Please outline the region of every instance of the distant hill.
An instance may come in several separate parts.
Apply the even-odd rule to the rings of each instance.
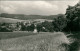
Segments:
[[[52,20],[58,16],[59,15],[52,15],[48,16],[36,15],[30,15],[18,14],[12,14],[2,13],[1,15],[0,13],[0,17],[11,18],[24,20],[33,19],[51,19]]]
[[[24,21],[28,22],[28,20],[21,20],[17,19],[7,18],[0,17],[0,23],[15,23],[19,22]]]
[[[25,22],[24,21],[29,23],[30,22],[40,22],[38,21],[42,22],[47,21],[52,22],[54,20],[42,19],[33,19],[23,20],[11,18],[8,18],[0,17],[0,23],[12,23],[23,22],[21,21]]]

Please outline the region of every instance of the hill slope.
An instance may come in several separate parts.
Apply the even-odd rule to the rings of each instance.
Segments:
[[[60,45],[65,44],[69,43],[69,42],[67,38],[64,34],[64,33],[59,32],[55,33],[51,33],[45,32],[47,33],[42,33],[35,35],[26,36],[17,38],[8,39],[0,40],[0,49],[7,50],[13,50],[18,51],[16,50],[21,50],[24,51],[22,50],[27,51],[65,51],[65,47],[64,47]]]
[[[30,15],[18,14],[12,14],[2,13],[1,15],[0,13],[0,17],[10,18],[19,19],[25,20],[30,19],[51,19],[51,20],[57,17],[57,15],[46,16],[38,15]]]
[[[9,18],[0,17],[0,23],[12,23],[23,22],[21,21],[26,22],[36,22],[34,21],[38,22],[38,21],[42,22],[47,21],[52,22],[54,20],[44,19],[33,19],[23,20],[19,19]]]
[[[9,18],[0,17],[0,23],[15,23],[23,21],[29,21],[27,20],[22,20]]]

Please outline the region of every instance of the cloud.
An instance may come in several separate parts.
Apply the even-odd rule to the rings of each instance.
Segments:
[[[32,14],[45,15],[53,15],[51,14],[55,15],[53,14],[65,13],[67,6],[68,5],[74,5],[79,1],[74,2],[76,1],[69,1],[71,2],[67,1],[69,2],[63,1],[1,1],[0,6],[1,10],[0,8],[1,12],[11,13],[20,14]]]
[[[14,13],[15,12],[15,8],[12,6],[3,6],[1,5],[0,7],[2,8],[0,9],[7,13]]]

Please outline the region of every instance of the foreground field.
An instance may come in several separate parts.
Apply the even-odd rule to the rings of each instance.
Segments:
[[[68,39],[67,38],[64,34],[59,32],[55,33],[50,33],[46,32],[48,33],[40,33],[36,35],[33,36],[33,35],[21,37],[8,39],[4,39],[0,40],[0,49],[4,51],[7,50],[9,50],[20,51],[18,50],[23,51],[65,51],[66,50],[65,45],[69,43]]]
[[[16,32],[0,32],[0,39],[6,39],[19,37],[32,35],[38,34],[36,33],[29,32],[23,31],[18,31]]]

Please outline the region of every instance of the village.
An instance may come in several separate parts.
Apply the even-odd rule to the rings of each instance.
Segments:
[[[2,22],[2,23],[0,23],[0,32],[15,32],[15,31],[18,31],[19,32],[19,31],[28,31],[28,32],[31,31],[34,32],[34,33],[37,32],[38,30],[37,30],[37,25],[43,23],[43,22],[52,22],[52,20],[47,20],[48,19],[22,20],[22,21],[16,21],[15,23],[11,21],[10,22]],[[42,27],[43,29],[45,29],[45,27]],[[10,19],[10,18],[7,18],[7,19]],[[14,19],[15,20],[15,19]],[[32,26],[32,27],[31,26]],[[30,27],[31,27],[31,28]]]

